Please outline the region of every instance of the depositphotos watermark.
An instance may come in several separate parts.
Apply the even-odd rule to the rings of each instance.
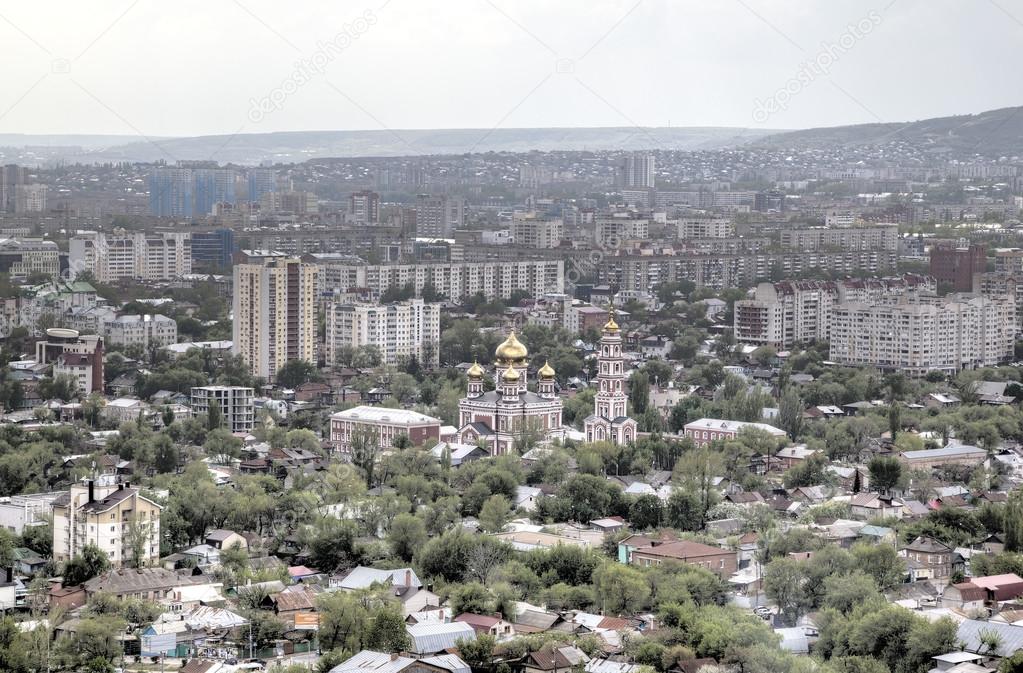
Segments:
[[[301,59],[295,63],[295,70],[276,87],[260,98],[251,98],[248,119],[255,124],[260,122],[273,112],[281,109],[288,97],[296,92],[315,77],[323,74],[332,61],[377,23],[378,19],[372,10],[368,9],[350,23],[345,23],[333,39],[326,42],[321,41],[317,42],[316,49],[308,58]]]
[[[854,24],[849,24],[845,32],[840,35],[836,41],[822,43],[820,51],[811,59],[803,63],[794,76],[765,100],[755,99],[752,117],[755,122],[764,123],[773,115],[788,108],[790,101],[819,77],[828,75],[832,67],[844,55],[882,23],[882,17],[876,11],[872,11]]]

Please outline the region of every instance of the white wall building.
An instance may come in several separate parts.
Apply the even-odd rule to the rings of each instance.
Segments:
[[[326,316],[325,356],[328,363],[335,363],[344,349],[372,345],[379,348],[384,363],[388,365],[400,365],[414,355],[423,366],[436,367],[439,363],[440,317],[440,303],[425,303],[421,298],[407,301],[380,305],[335,303],[328,306]]]
[[[106,338],[108,344],[126,346],[138,345],[145,349],[162,347],[177,342],[177,324],[175,320],[162,314],[122,315],[104,323],[102,327],[102,333]]]
[[[127,232],[123,230],[116,230],[111,233],[88,231],[79,231],[69,240],[69,272],[72,279],[87,270],[100,282],[112,282],[122,279],[137,279],[147,281],[169,280],[192,272],[191,235],[186,232]]]
[[[193,413],[197,415],[209,412],[210,404],[217,403],[224,420],[224,426],[232,432],[247,432],[253,430],[255,417],[254,400],[254,392],[252,388],[237,386],[202,386],[191,388],[191,401]]]

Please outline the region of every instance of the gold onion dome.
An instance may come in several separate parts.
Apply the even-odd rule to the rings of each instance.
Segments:
[[[613,306],[609,309],[609,318],[603,329],[606,331],[615,332],[619,331],[619,326],[615,320],[615,310]]]
[[[518,371],[513,367],[509,365],[509,366],[502,375],[503,381],[508,382],[516,382],[520,380],[520,375]]]
[[[467,371],[468,378],[478,379],[484,377],[484,372],[483,368],[479,365],[477,361],[474,361],[473,365],[471,365]]]
[[[549,362],[545,362],[545,365],[539,369],[538,376],[542,379],[550,380],[555,378],[556,373],[554,369],[550,366]]]
[[[506,340],[498,346],[495,352],[496,359],[500,362],[508,362],[525,360],[528,355],[528,350],[517,338],[513,330]]]

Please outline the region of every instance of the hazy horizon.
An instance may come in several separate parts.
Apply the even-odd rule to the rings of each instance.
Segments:
[[[237,0],[211,5],[186,0],[169,9],[150,0],[134,0],[97,6],[66,2],[3,8],[0,12],[0,39],[8,56],[0,99],[0,134],[125,135],[147,138],[268,132],[632,127],[727,127],[757,129],[799,129],[874,122],[898,122],[970,113],[1017,105],[1013,47],[1023,35],[1023,11],[992,3],[965,6],[951,1],[886,0],[876,5],[847,1],[812,7],[777,1],[731,0],[716,3],[639,0],[559,3],[458,0],[442,3],[389,0],[342,6],[314,0],[282,6],[263,0]],[[985,50],[978,50],[974,39],[950,41],[944,37],[950,24],[964,37],[984,38]]]

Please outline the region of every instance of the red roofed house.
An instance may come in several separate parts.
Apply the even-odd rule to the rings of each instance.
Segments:
[[[723,578],[728,578],[737,571],[737,552],[690,541],[682,541],[661,543],[656,541],[649,546],[638,548],[632,551],[630,561],[632,565],[647,567],[660,565],[665,562],[674,561],[709,569]]]
[[[454,621],[467,623],[476,631],[477,635],[483,634],[492,636],[499,640],[509,639],[515,637],[515,628],[513,624],[503,619],[502,613],[496,613],[492,616],[469,613],[463,613],[454,618]]]

